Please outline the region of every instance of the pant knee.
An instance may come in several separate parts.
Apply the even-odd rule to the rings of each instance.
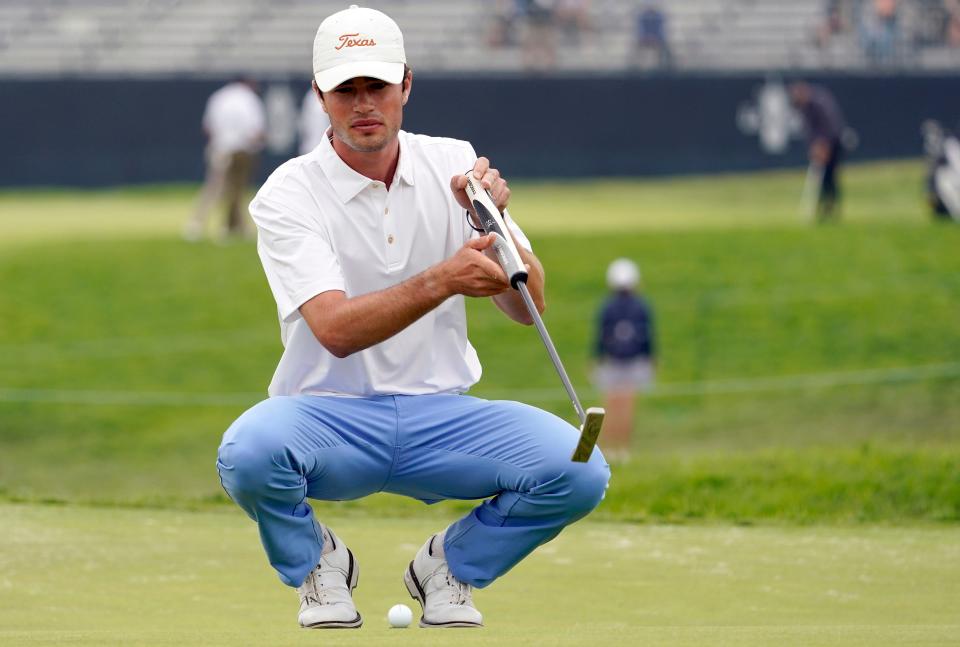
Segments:
[[[288,454],[280,439],[281,435],[269,416],[259,415],[255,407],[242,416],[228,429],[218,450],[217,467],[223,487],[235,499],[249,495],[261,495],[283,481],[281,474],[295,471]]]
[[[259,452],[256,448],[236,442],[228,442],[221,445],[218,453],[217,466],[222,485],[232,497],[236,498],[243,495],[260,493],[266,490],[270,475],[270,463],[268,454]]]
[[[609,468],[601,461],[593,460],[586,464],[573,466],[569,473],[570,485],[570,490],[567,507],[570,512],[577,517],[582,517],[595,509],[605,495],[610,475]]]
[[[570,463],[562,467],[555,477],[544,482],[532,492],[540,499],[541,505],[548,504],[544,511],[548,514],[559,514],[571,522],[581,518],[593,510],[603,498],[609,478],[609,468],[600,460],[594,460],[586,464]]]

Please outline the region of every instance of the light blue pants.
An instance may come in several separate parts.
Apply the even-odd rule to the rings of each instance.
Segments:
[[[448,529],[444,546],[449,567],[457,579],[482,588],[514,566],[538,546],[552,539],[566,526],[588,514],[602,499],[611,471],[597,449],[587,464],[570,461],[579,430],[550,413],[516,402],[483,400],[465,395],[440,395],[351,398],[312,396],[276,397],[263,401],[244,413],[225,433],[216,464],[225,490],[258,524],[261,540],[270,562],[286,585],[299,586],[321,558],[322,540],[307,499],[348,500],[383,491],[409,496],[430,503],[447,499],[487,499]]]

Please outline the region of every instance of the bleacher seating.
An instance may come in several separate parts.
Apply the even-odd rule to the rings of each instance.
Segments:
[[[321,18],[349,4],[341,0],[106,0],[3,0],[0,4],[0,76],[44,76],[217,75],[236,73],[297,76],[309,73],[313,34]],[[824,47],[815,46],[814,33],[823,16],[824,0],[673,0],[658,3],[668,16],[668,33],[675,69],[696,71],[858,69],[868,65],[853,33],[843,35]],[[527,64],[519,46],[494,47],[487,43],[494,2],[455,0],[383,0],[374,4],[394,17],[404,30],[410,66],[422,73],[523,72]],[[546,72],[610,72],[634,69],[634,27],[636,14],[646,3],[633,0],[594,0],[589,4],[591,28],[575,46],[556,39],[555,63]],[[927,47],[911,49],[894,63],[898,69],[960,70],[960,48]]]

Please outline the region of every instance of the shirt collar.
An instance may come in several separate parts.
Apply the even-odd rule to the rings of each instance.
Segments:
[[[321,168],[329,180],[341,202],[347,203],[373,182],[370,178],[364,176],[348,166],[335,151],[329,138],[325,136],[318,148]],[[398,134],[400,149],[398,165],[395,176],[395,180],[402,181],[409,185],[414,185],[413,161],[410,147],[407,141],[407,133],[401,130]]]
[[[407,140],[408,136],[406,132],[401,130],[398,134],[400,145],[400,154],[396,178],[411,186],[414,184],[413,159],[413,154],[410,146]]]

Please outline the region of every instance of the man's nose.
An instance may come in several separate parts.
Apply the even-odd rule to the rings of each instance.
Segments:
[[[354,100],[354,110],[360,112],[367,112],[373,109],[372,93],[369,92],[363,89],[361,89],[356,92]]]

